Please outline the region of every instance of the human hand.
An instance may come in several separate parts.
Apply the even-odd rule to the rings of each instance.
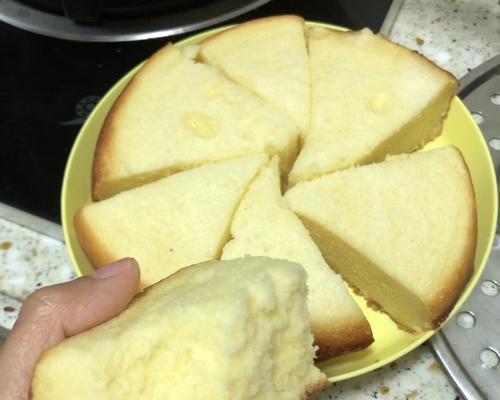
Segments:
[[[28,400],[30,396],[30,388],[36,363],[43,352],[66,338],[73,336],[98,325],[115,316],[126,308],[138,290],[140,273],[137,263],[132,258],[126,258],[95,271],[92,275],[80,278],[70,282],[44,288],[37,291],[24,302],[19,316],[10,335],[0,351],[0,400]]]

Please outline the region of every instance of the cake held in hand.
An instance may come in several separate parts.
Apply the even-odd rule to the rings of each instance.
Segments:
[[[168,174],[210,163],[254,153],[278,154],[283,163],[283,171],[290,168],[297,151],[299,129],[291,119],[249,91],[232,82],[210,66],[196,62],[186,55],[188,50],[183,51],[169,44],[152,56],[138,72],[119,97],[107,117],[100,134],[96,149],[93,170],[93,187],[92,192],[94,200],[104,199],[122,191],[150,182]]]
[[[245,194],[237,210],[231,226],[231,235],[233,239],[223,248],[222,259],[231,259],[248,255],[269,257],[288,260],[300,263],[305,269],[308,275],[308,306],[312,328],[318,350],[318,359],[323,360],[344,353],[364,348],[374,341],[369,324],[358,306],[348,292],[344,282],[327,264],[305,228],[299,219],[288,207],[281,197],[278,161],[275,157],[269,166],[264,167]]]
[[[324,174],[358,165],[384,160],[387,154],[409,153],[421,147],[441,133],[442,124],[457,88],[457,81],[452,75],[442,70],[424,57],[365,29],[357,32],[342,32],[317,28],[309,31],[308,42],[311,76],[311,122],[306,134],[304,146],[293,167],[289,180],[292,184]]]
[[[230,222],[239,202],[251,180],[256,176],[261,166],[268,161],[266,155],[253,155],[212,164],[176,174],[132,190],[124,192],[103,201],[86,205],[75,215],[74,226],[81,245],[94,267],[98,268],[123,257],[135,257],[141,268],[141,286],[146,287],[166,277],[181,268],[195,263],[217,259],[229,237]]]
[[[203,41],[200,46],[200,56],[201,60],[221,69],[228,77],[252,91],[286,114],[297,123],[303,133],[309,125],[310,90],[309,73],[309,64],[306,46],[303,17],[291,15],[284,15],[258,19],[241,24],[217,34]]]
[[[66,340],[43,354],[36,368],[33,384],[33,400],[71,399],[76,400],[114,400],[119,399],[142,400],[161,400],[168,399],[189,400],[215,399],[224,400],[266,399],[271,400],[298,400],[305,399],[329,385],[328,380],[313,364],[314,352],[306,305],[306,274],[298,264],[262,258],[245,258],[239,260],[207,263],[186,268],[146,290],[119,316],[89,331]]]
[[[368,301],[379,306],[401,326],[410,331],[419,332],[436,328],[448,315],[472,274],[476,242],[476,213],[474,192],[467,167],[459,151],[452,146],[434,150],[391,157],[384,162],[338,172],[296,185],[284,195],[291,208],[297,213],[311,233],[328,263],[350,283],[361,291]]]

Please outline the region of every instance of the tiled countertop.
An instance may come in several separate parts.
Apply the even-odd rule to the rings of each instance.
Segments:
[[[70,280],[76,277],[64,243],[0,218],[0,325],[10,329],[15,321],[21,302],[37,288]]]
[[[500,53],[500,2],[496,0],[413,0],[404,2],[402,7],[390,34],[391,39],[423,54],[459,78],[485,61]]]
[[[496,0],[407,0],[403,4],[390,33],[391,39],[422,53],[459,78],[486,60],[500,53],[500,2]],[[0,218],[0,325],[11,328],[14,322],[23,299],[39,287],[73,279],[75,275],[64,244],[57,240],[40,234]],[[431,399],[452,400],[460,398],[426,344],[388,366],[357,378],[338,383],[320,397],[321,400],[334,399],[363,400],[368,399]]]

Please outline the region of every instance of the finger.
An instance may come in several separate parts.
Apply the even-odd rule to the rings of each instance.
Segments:
[[[98,270],[89,276],[77,279],[71,282],[44,288],[36,292],[25,301],[15,325],[0,353],[0,398],[6,400],[27,400],[35,365],[39,357],[45,350],[66,338],[87,330],[111,318],[124,310],[138,290],[140,270],[134,259],[124,259]]]

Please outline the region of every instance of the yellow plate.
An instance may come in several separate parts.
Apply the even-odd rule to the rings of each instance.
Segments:
[[[491,159],[482,135],[467,109],[459,99],[455,98],[444,126],[443,134],[439,138],[428,145],[426,149],[450,144],[459,148],[463,154],[470,171],[475,190],[478,214],[478,237],[474,275],[455,307],[454,311],[460,308],[476,284],[485,266],[495,232],[497,213],[497,196],[496,179]],[[73,223],[73,216],[80,207],[91,201],[91,171],[95,146],[103,122],[112,104],[141,66],[138,66],[121,79],[102,99],[84,124],[70,154],[65,173],[62,192],[62,220],[65,238],[69,252],[78,273],[82,275],[92,272],[92,268],[81,248],[75,234]],[[418,335],[409,334],[402,331],[385,315],[367,308],[366,304],[361,298],[355,297],[369,320],[376,341],[366,350],[324,362],[320,366],[332,381],[339,381],[361,375],[391,362],[407,353],[421,344],[433,335],[433,331]],[[193,36],[179,43],[178,47],[195,44],[225,28],[221,28]],[[308,23],[308,26],[321,26],[332,29],[345,29],[324,24]]]

